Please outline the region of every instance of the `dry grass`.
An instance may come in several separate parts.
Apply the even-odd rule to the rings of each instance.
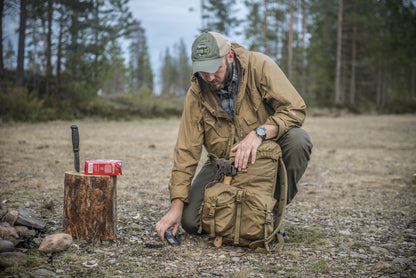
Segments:
[[[118,180],[118,240],[114,243],[105,242],[93,245],[82,241],[75,241],[73,247],[63,253],[50,255],[29,250],[31,264],[21,269],[12,268],[0,270],[0,276],[33,275],[38,268],[47,268],[62,276],[149,277],[268,277],[285,276],[289,277],[386,276],[416,277],[415,257],[416,219],[416,186],[412,177],[416,170],[416,115],[396,116],[349,116],[337,118],[322,117],[308,118],[304,126],[311,136],[314,146],[312,158],[308,169],[300,183],[300,191],[288,209],[284,224],[292,239],[282,252],[268,255],[254,253],[250,250],[225,246],[216,250],[208,238],[181,234],[182,246],[175,248],[160,244],[153,226],[169,207],[168,188],[173,150],[179,123],[179,119],[109,122],[88,120],[77,122],[55,122],[35,124],[1,124],[0,129],[0,198],[3,208],[15,208],[26,203],[48,226],[48,233],[62,231],[63,186],[64,172],[73,170],[73,159],[70,124],[78,124],[80,132],[80,160],[88,158],[119,159],[123,160],[123,174]],[[43,208],[43,200],[54,200],[56,210],[52,211]],[[92,268],[84,267],[83,262],[97,260],[99,266]],[[408,259],[404,264],[394,260],[402,257]]]

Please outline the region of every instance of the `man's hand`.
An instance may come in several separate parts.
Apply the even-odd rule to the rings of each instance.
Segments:
[[[248,161],[251,154],[251,164],[254,164],[256,160],[256,155],[258,147],[262,144],[262,139],[254,133],[255,131],[251,131],[238,145],[231,149],[232,152],[236,152],[234,166],[240,171],[247,168]],[[266,128],[267,134],[266,140],[277,136],[278,131],[278,127],[273,125],[263,125],[262,127]]]
[[[243,169],[246,169],[250,155],[251,155],[251,163],[253,164],[255,163],[257,150],[261,143],[262,143],[262,139],[256,135],[254,131],[251,131],[240,143],[230,150],[233,152],[236,152],[234,164],[235,167],[239,169],[237,170],[240,171]]]
[[[174,199],[171,204],[171,207],[169,211],[162,218],[156,225],[156,230],[159,236],[163,241],[164,239],[164,235],[165,231],[171,227],[173,227],[172,235],[176,235],[177,232],[180,224],[183,210],[184,202],[179,199]]]

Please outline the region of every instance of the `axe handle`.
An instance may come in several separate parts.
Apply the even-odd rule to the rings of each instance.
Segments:
[[[224,176],[223,184],[224,183],[228,185],[230,185],[232,177],[230,176]]]

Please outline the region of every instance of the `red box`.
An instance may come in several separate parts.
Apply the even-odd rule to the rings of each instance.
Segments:
[[[87,175],[109,175],[113,176],[118,175],[122,175],[121,167],[122,165],[122,161],[120,160],[114,160],[92,159],[86,159],[85,161],[84,172]]]

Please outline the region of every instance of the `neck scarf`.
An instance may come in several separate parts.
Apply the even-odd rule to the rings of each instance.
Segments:
[[[232,68],[233,72],[232,77],[227,87],[221,88],[215,92],[218,95],[223,108],[225,110],[232,120],[234,120],[234,109],[238,87],[238,74],[236,65],[236,61],[235,58],[233,64]]]

